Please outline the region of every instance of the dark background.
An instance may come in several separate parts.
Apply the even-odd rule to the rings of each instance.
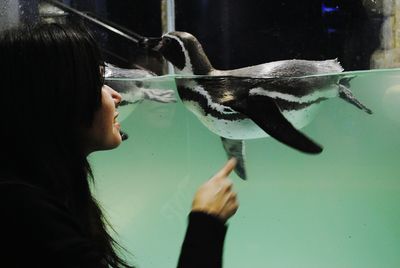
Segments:
[[[383,17],[379,14],[365,9],[361,0],[275,0],[175,0],[176,29],[194,34],[202,44],[215,68],[232,69],[265,62],[286,59],[299,59],[320,60],[338,58],[346,70],[370,69],[370,56],[379,45],[379,35]],[[88,13],[100,19],[111,22],[144,36],[158,36],[162,35],[161,20],[161,0],[64,0],[63,2],[74,8]],[[165,69],[156,67],[162,60],[153,55],[146,55],[130,42],[93,26],[107,54],[107,60],[126,67],[138,64],[162,73]]]
[[[205,48],[217,68],[235,68],[270,61],[295,58],[300,59],[320,60],[332,58],[338,58],[346,70],[369,69],[369,61],[371,53],[379,46],[379,31],[382,18],[368,15],[360,0],[325,1],[317,0],[281,0],[277,1],[251,0],[190,1],[176,0],[177,14],[176,28],[194,33],[198,38],[202,40]]]

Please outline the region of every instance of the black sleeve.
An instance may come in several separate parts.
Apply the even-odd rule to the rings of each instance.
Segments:
[[[184,241],[182,247],[180,257],[178,263],[178,268],[221,268],[222,266],[223,246],[227,228],[223,222],[214,216],[199,212],[191,212],[189,215],[189,223]]]
[[[55,199],[51,198],[39,189],[21,184],[2,184],[0,186],[0,230],[2,249],[0,252],[0,267],[43,267],[76,268],[106,267],[102,261],[103,257],[101,253],[84,232],[76,218],[60,203]]]

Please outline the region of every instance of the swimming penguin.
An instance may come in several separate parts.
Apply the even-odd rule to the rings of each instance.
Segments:
[[[224,148],[229,157],[235,157],[239,160],[235,171],[243,179],[247,178],[244,162],[244,145],[243,140],[270,136],[287,145],[304,153],[319,154],[323,148],[298,130],[308,124],[313,118],[320,103],[324,100],[338,96],[368,113],[373,113],[355,98],[348,87],[351,78],[335,75],[318,76],[318,74],[339,73],[344,70],[337,60],[314,61],[302,60],[285,60],[272,62],[231,70],[217,70],[212,66],[201,45],[193,35],[185,32],[171,32],[164,35],[159,43],[154,49],[159,51],[166,59],[172,63],[177,74],[188,75],[204,75],[204,77],[184,78],[176,78],[178,92],[183,102],[199,119],[209,129],[221,137]]]
[[[129,104],[130,109],[125,112],[121,111],[120,114],[120,121],[124,120],[134,109],[135,105],[146,99],[152,101],[166,103],[177,102],[173,90],[152,89],[143,87],[143,83],[138,80],[131,80],[134,79],[147,78],[156,76],[157,75],[148,70],[140,68],[128,69],[120,68],[109,63],[105,63],[105,69],[104,73],[105,79],[105,84],[111,87],[121,94],[122,100],[119,106],[124,106]],[[128,134],[121,130],[120,133],[123,141],[128,138]],[[129,80],[123,79],[125,78],[129,78]]]

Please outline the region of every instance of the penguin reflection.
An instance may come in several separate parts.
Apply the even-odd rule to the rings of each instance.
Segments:
[[[137,106],[140,103],[145,100],[157,103],[171,103],[176,101],[174,90],[168,89],[160,89],[150,88],[144,84],[143,79],[151,78],[157,76],[152,72],[142,68],[128,69],[120,68],[107,62],[105,65],[105,84],[113,88],[121,95],[122,99],[120,106],[121,113],[120,118],[121,121],[127,117]],[[127,113],[123,111],[127,109]]]

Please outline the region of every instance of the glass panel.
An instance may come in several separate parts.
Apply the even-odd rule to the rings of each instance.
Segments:
[[[245,141],[248,181],[243,181],[235,173],[231,176],[239,195],[241,206],[236,216],[231,220],[225,248],[225,267],[235,268],[244,267],[371,267],[380,266],[396,268],[400,263],[399,251],[400,197],[400,171],[397,163],[400,156],[400,142],[397,135],[400,130],[400,101],[399,72],[395,69],[345,73],[352,77],[350,88],[357,99],[374,112],[370,115],[339,98],[334,98],[323,101],[309,123],[301,131],[323,146],[325,151],[316,156],[301,153],[269,137]],[[119,148],[113,151],[94,154],[92,158],[97,182],[96,193],[105,204],[121,236],[142,267],[174,267],[184,233],[187,213],[195,190],[225,162],[226,156],[219,137],[208,128],[181,103],[163,104],[144,100],[123,123],[126,132],[130,133],[130,138]],[[148,80],[143,86],[149,88],[174,88],[173,77],[168,77]],[[306,83],[314,77],[303,78]]]

